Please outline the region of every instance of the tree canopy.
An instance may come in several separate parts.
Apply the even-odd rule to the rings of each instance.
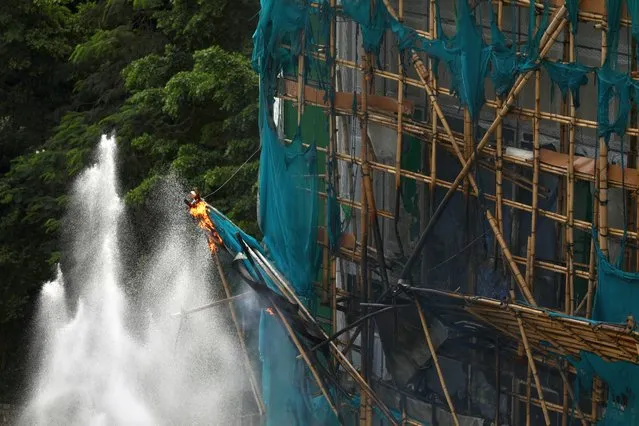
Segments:
[[[6,0],[0,2],[0,89],[0,309],[0,384],[11,360],[6,356],[12,341],[10,330],[22,329],[40,284],[51,277],[61,254],[60,229],[72,180],[92,159],[93,150],[102,133],[116,133],[119,148],[122,192],[133,217],[145,218],[146,199],[165,175],[173,173],[205,194],[215,191],[215,204],[249,232],[256,232],[255,201],[259,140],[257,126],[257,75],[252,72],[249,59],[251,30],[255,25],[259,4],[254,0]],[[140,219],[140,233],[150,226]],[[224,185],[245,161],[251,159]],[[0,385],[0,398],[7,389]]]

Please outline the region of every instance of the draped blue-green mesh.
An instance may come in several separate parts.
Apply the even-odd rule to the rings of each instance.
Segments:
[[[571,30],[573,34],[576,34],[578,29],[578,18],[579,4],[579,0],[566,0],[565,3],[568,13],[569,18],[571,25]]]
[[[277,77],[285,68],[294,67],[297,57],[302,51],[302,39],[306,47],[312,46],[311,12],[317,13],[317,9],[305,2],[289,0],[262,0],[259,22],[254,37],[253,66],[260,76],[259,125],[262,149],[259,176],[259,223],[264,236],[263,243],[265,253],[285,276],[302,301],[312,297],[313,284],[318,272],[320,253],[317,243],[319,202],[316,148],[312,142],[308,148],[303,147],[300,131],[289,145],[279,139],[272,119]],[[337,422],[325,403],[313,397],[309,384],[312,380],[303,361],[297,358],[298,353],[278,319],[263,314],[260,321],[259,347],[262,364],[262,387],[266,409],[266,425],[333,424]],[[290,51],[282,45],[291,45]]]
[[[593,69],[578,63],[564,63],[544,61],[543,65],[553,83],[559,87],[561,94],[565,98],[569,90],[572,94],[573,98],[573,105],[578,109],[580,105],[580,88],[588,83],[588,75]],[[553,93],[551,90],[551,99]]]

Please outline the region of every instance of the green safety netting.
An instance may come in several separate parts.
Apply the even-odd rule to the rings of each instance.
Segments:
[[[590,392],[593,378],[597,375],[608,387],[608,397],[606,409],[598,425],[603,426],[639,425],[639,366],[625,361],[609,362],[594,354],[589,352],[582,351],[579,360],[570,360],[577,370],[576,386],[578,395],[580,391]],[[636,318],[639,314],[639,306],[636,302],[639,298],[639,273],[624,272],[610,263],[601,251],[597,249],[598,269],[598,278],[593,311],[593,327],[599,322],[624,324],[629,314]]]
[[[312,142],[308,148],[303,147],[300,131],[289,145],[279,139],[273,121],[273,106],[278,74],[294,66],[303,46],[310,48],[313,44],[311,25],[311,13],[319,14],[319,9],[310,7],[309,3],[290,0],[262,0],[259,22],[254,35],[253,65],[260,77],[260,107],[259,126],[262,147],[259,176],[259,223],[264,236],[263,243],[265,254],[270,257],[303,301],[309,301],[313,293],[313,284],[318,272],[320,253],[317,243],[319,206],[316,149]],[[264,400],[267,408],[266,425],[304,424],[313,425],[338,423],[323,398],[313,396],[310,384],[312,380],[303,361],[297,358],[298,352],[277,319],[262,313],[259,334],[259,347],[262,364],[262,385]]]
[[[580,104],[580,88],[588,83],[588,75],[593,69],[578,63],[564,63],[544,61],[543,65],[547,72],[551,80],[554,84],[551,90],[551,98],[552,100],[554,89],[554,85],[558,86],[564,99],[567,95],[568,91],[572,92],[573,100],[573,104],[575,108],[579,108]]]

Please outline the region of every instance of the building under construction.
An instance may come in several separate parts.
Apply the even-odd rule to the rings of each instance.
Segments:
[[[225,246],[244,278],[258,294],[263,309],[259,330],[260,367],[252,366],[251,380],[256,410],[266,425],[362,424],[461,425],[639,425],[639,335],[635,329],[635,310],[639,316],[639,151],[637,45],[639,38],[639,0],[319,0],[264,0],[254,38],[253,64],[260,77],[260,128],[262,144],[258,205],[262,242],[247,236],[209,205],[210,226],[204,224],[213,246]]]

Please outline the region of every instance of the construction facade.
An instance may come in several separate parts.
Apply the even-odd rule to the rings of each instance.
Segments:
[[[253,64],[260,76],[260,126],[262,145],[258,208],[264,241],[237,245],[231,225],[213,208],[211,218],[230,254],[245,252],[253,272],[300,309],[302,322],[318,325],[321,343],[311,341],[285,315],[263,316],[259,338],[295,346],[287,356],[260,346],[262,360],[259,398],[264,405],[266,424],[455,425],[639,425],[639,342],[634,311],[639,312],[639,152],[637,45],[639,38],[639,2],[634,0],[321,0],[263,0],[255,41]]]

